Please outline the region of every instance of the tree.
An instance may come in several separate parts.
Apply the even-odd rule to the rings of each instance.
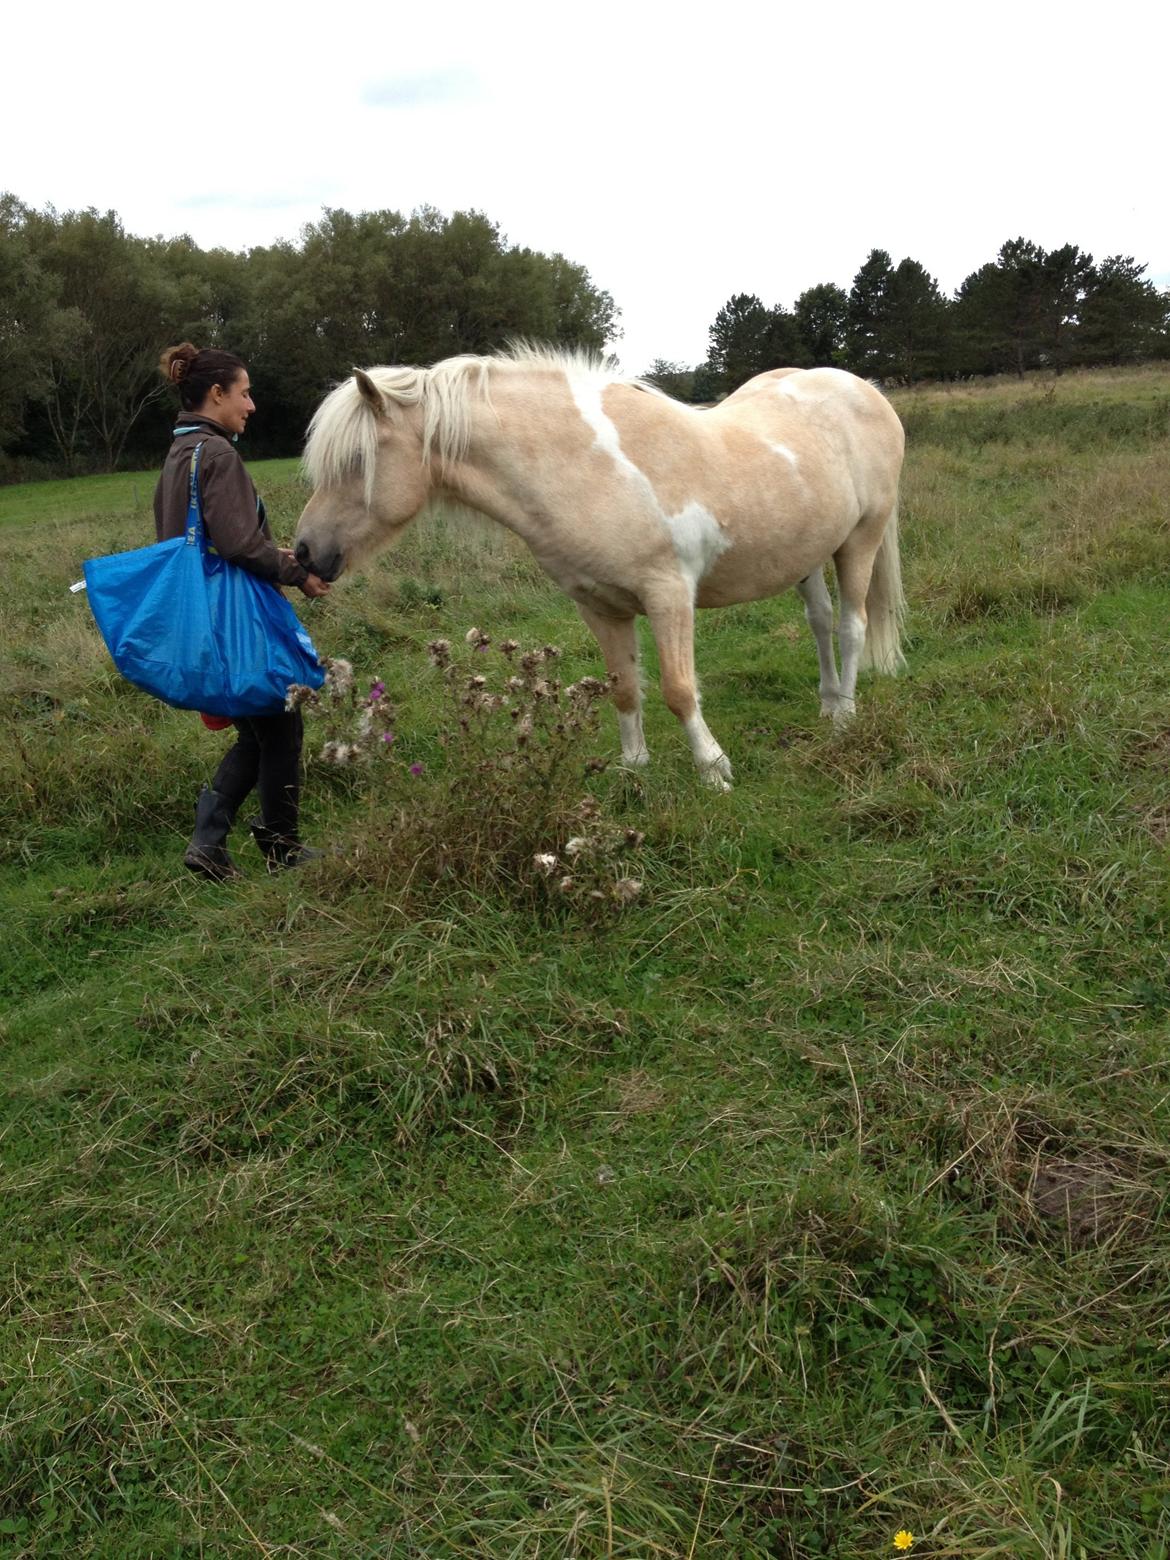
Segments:
[[[935,281],[916,260],[904,258],[894,271],[884,298],[884,315],[880,323],[880,337],[885,343],[890,367],[897,376],[912,385],[917,378],[938,373],[942,363],[947,306]]]
[[[1147,267],[1136,263],[1132,256],[1111,255],[1092,268],[1087,278],[1076,341],[1077,360],[1088,363],[1125,363],[1158,353],[1163,348],[1170,311],[1170,299],[1143,275]]]
[[[770,322],[769,312],[757,296],[746,294],[733,295],[719,311],[709,330],[710,347],[708,361],[721,393],[729,393],[760,371],[762,363],[767,354]]]
[[[874,248],[856,274],[849,294],[846,324],[846,365],[854,372],[866,377],[884,379],[892,370],[894,358],[887,339],[887,320],[890,294],[893,284],[894,270],[889,252]]]
[[[693,404],[704,405],[716,402],[720,396],[719,377],[708,360],[695,367],[691,396]]]
[[[1044,358],[1059,374],[1071,359],[1087,285],[1092,272],[1092,257],[1073,244],[1067,244],[1044,254],[1040,270],[1040,326],[1041,348]]]
[[[952,314],[956,360],[962,372],[988,374],[1001,372],[1011,365],[1011,343],[1007,322],[1012,310],[1011,287],[1007,274],[994,262],[988,262],[966,278],[957,291]]]
[[[796,301],[794,313],[800,360],[803,366],[835,366],[840,364],[844,354],[849,301],[843,289],[833,283],[818,285],[805,291]]]
[[[164,241],[146,241],[126,235],[115,212],[88,211],[59,215],[51,210],[29,215],[27,225],[32,251],[40,267],[53,279],[59,305],[73,314],[77,326],[66,341],[59,340],[47,360],[48,389],[43,406],[54,446],[68,471],[74,471],[90,452],[99,454],[106,469],[113,470],[130,433],[145,408],[162,396],[165,387],[156,370],[161,344],[174,337],[178,326],[199,313],[197,278],[169,264],[175,258]]]
[[[802,353],[795,315],[778,304],[770,311],[764,353],[758,372],[798,365]]]
[[[1012,369],[1021,377],[1029,368],[1052,366],[1058,373],[1074,358],[1080,313],[1092,268],[1092,257],[1071,243],[1049,252],[1023,237],[1005,242],[994,263],[983,266],[964,281],[956,297],[956,329],[964,356],[973,371],[994,372]]]
[[[684,365],[659,358],[654,360],[650,367],[641,377],[675,399],[686,402],[694,400],[695,370],[689,368]]]
[[[587,271],[564,257],[506,245],[496,226],[483,213],[457,212],[449,218],[426,206],[406,218],[394,211],[352,213],[331,210],[303,231],[299,248],[285,243],[249,254],[246,302],[235,337],[254,374],[266,430],[279,427],[284,441],[298,440],[323,392],[356,365],[429,363],[461,353],[488,353],[516,336],[599,350],[617,331],[617,313],[610,295],[594,287]]]
[[[26,229],[29,210],[11,194],[0,195],[0,449],[13,446],[23,434],[27,412],[32,405],[45,402],[51,387],[51,363],[69,350],[82,324],[76,311],[59,307],[54,282],[34,256]]]
[[[734,296],[721,308],[709,330],[710,348],[707,367],[720,393],[730,393],[758,373],[791,363],[797,349],[796,327],[793,316],[781,307],[768,310],[756,295],[740,294]]]

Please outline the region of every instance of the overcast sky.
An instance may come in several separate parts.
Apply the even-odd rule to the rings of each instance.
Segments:
[[[566,254],[616,299],[624,333],[615,347],[625,367],[640,372],[657,356],[693,364],[706,357],[708,328],[720,306],[737,291],[789,306],[803,289],[826,280],[846,286],[873,246],[920,260],[948,293],[1011,236],[1135,256],[1161,286],[1170,283],[1165,96],[1169,6],[1004,3],[760,4],[556,3],[326,0],[304,7],[257,0],[234,7],[125,3],[44,5],[32,2],[6,14],[0,94],[0,185],[34,207],[115,209],[131,233],[190,234],[201,246],[240,249],[295,236],[326,207],[409,211],[421,204],[484,211],[512,243]]]

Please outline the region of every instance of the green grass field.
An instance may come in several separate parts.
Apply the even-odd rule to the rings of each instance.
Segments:
[[[402,548],[303,613],[320,649],[388,682],[399,741],[362,767],[307,765],[306,835],[340,848],[322,867],[270,881],[240,831],[240,885],[197,883],[180,866],[196,794],[227,742],[119,682],[72,582],[84,557],[148,540],[151,473],[0,489],[5,588],[0,615],[0,1078],[0,1554],[19,1556],[745,1557],[882,1556],[908,1530],[914,1556],[1164,1560],[1170,1555],[1170,973],[1166,957],[1170,880],[1170,372],[1144,371],[897,395],[910,435],[901,527],[911,617],[906,676],[864,684],[856,722],[839,732],[818,719],[815,654],[795,597],[703,616],[697,641],[706,717],[736,766],[732,795],[707,792],[650,678],[648,773],[583,773],[586,758],[618,749],[613,712],[547,785],[442,738],[451,710],[425,644],[469,629],[561,648],[565,681],[601,668],[571,607],[500,530],[440,517],[418,523]],[[643,832],[632,904],[557,896],[529,868],[533,852],[560,849],[587,792],[614,825]],[[283,541],[303,500],[291,461],[252,468]],[[496,678],[506,667],[495,647],[466,661]]]

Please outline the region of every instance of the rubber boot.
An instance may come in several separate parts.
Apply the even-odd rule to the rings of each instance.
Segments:
[[[272,874],[297,867],[321,858],[323,851],[306,845],[295,838],[291,839],[267,827],[258,816],[249,822],[250,830],[265,859],[268,872]]]
[[[228,881],[242,875],[228,853],[226,842],[234,819],[235,811],[225,798],[208,786],[204,786],[197,801],[195,830],[184,855],[184,865],[190,870],[215,881]]]

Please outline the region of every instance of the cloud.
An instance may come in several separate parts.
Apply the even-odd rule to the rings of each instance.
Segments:
[[[474,71],[462,66],[452,66],[435,71],[402,73],[368,83],[362,93],[362,103],[368,107],[397,109],[465,102],[478,98],[482,91],[482,83]]]

